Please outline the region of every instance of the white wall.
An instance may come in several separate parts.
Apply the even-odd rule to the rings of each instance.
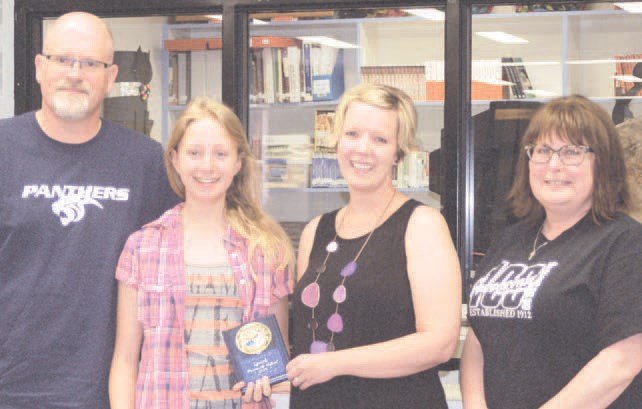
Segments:
[[[13,32],[14,28],[13,22],[14,6],[14,0],[1,0],[0,3],[0,118],[13,116],[14,110],[14,60],[13,56],[14,48],[14,36]]]
[[[162,101],[161,96],[161,61],[162,39],[162,26],[167,23],[167,17],[133,17],[129,18],[107,18],[106,21],[113,33],[116,51],[136,51],[139,45],[144,52],[149,51],[153,72],[151,83],[151,93],[148,101],[148,110],[150,114],[150,119],[154,121],[150,136],[161,142]]]

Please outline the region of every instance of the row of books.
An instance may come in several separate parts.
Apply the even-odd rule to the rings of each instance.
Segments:
[[[300,102],[333,100],[338,99],[344,90],[343,49],[328,46],[294,39],[287,39],[288,46],[255,48],[251,49],[250,58],[251,69],[250,74],[250,103],[296,103]]]
[[[635,69],[637,65],[642,63],[642,54],[631,54],[625,55],[615,56],[615,79],[614,83],[615,91],[614,96],[624,96],[636,85],[642,81],[640,77],[634,74],[640,74],[640,68]]]
[[[380,83],[397,87],[405,91],[415,101],[443,101],[445,96],[444,78],[445,68],[443,60],[428,60],[423,65],[407,66],[365,66],[360,68],[361,82],[368,83]],[[528,77],[520,58],[507,58],[503,59],[486,59],[472,61],[472,77],[471,96],[473,100],[496,100],[506,98],[523,98],[527,95],[522,90],[532,89],[529,82],[525,83]]]
[[[347,184],[341,173],[335,152],[313,152],[311,159],[311,163],[307,164],[283,158],[266,159],[264,171],[267,187],[272,188],[304,188],[308,187],[319,188],[323,187],[328,188],[345,187]],[[404,159],[393,171],[393,185],[398,188],[429,188],[428,160],[429,156],[428,152],[410,152]]]
[[[250,38],[250,103],[293,103],[311,101],[325,101],[338,99],[344,90],[343,49],[288,37],[259,36]],[[165,40],[165,49],[170,51],[169,68],[168,100],[170,105],[185,105],[193,96],[206,95],[220,100],[221,95],[222,61],[222,42],[220,38],[197,38]]]
[[[393,86],[400,89],[409,95],[415,101],[426,101],[426,68],[422,65],[414,66],[364,66],[360,68],[361,83],[366,83],[383,84]]]
[[[272,188],[280,187],[285,188],[303,188],[309,186],[309,173],[311,160],[312,146],[310,134],[268,134],[263,139],[263,147],[262,151],[264,179],[267,187]]]
[[[398,188],[429,188],[429,151],[410,151],[396,167],[393,172],[393,184]]]
[[[344,91],[344,50],[287,37],[253,37],[251,52],[250,103],[294,103],[312,101],[337,100]],[[175,51],[177,46],[171,49],[169,72],[169,105],[183,105],[194,95],[206,95],[218,99],[222,98],[220,84],[222,60],[220,42],[207,42],[208,39],[195,39],[190,43],[181,43],[181,51]],[[521,57],[504,57],[500,59],[475,60],[472,64],[472,74],[471,99],[478,100],[519,99],[534,97],[532,85]],[[415,101],[443,101],[445,96],[444,79],[444,60],[429,60],[422,65],[406,66],[364,66],[360,68],[361,82],[386,84],[402,89]],[[617,64],[617,72],[631,73],[630,63],[622,62]],[[616,82],[616,92],[624,92],[630,88],[631,82]],[[635,56],[616,57],[621,60],[640,58]],[[183,51],[188,46],[203,48]]]
[[[502,65],[502,80],[511,84],[504,88],[503,99],[515,99],[534,98],[533,87],[521,57],[504,57],[501,59]]]
[[[287,158],[285,154],[275,154],[274,149],[266,149],[266,157],[263,161],[263,172],[267,188],[334,188],[347,186],[346,182],[341,173],[335,151],[310,151],[303,160],[298,154]],[[409,152],[393,171],[393,184],[398,188],[427,188],[429,184],[429,153],[424,151]],[[291,151],[298,150],[287,147],[280,152]]]

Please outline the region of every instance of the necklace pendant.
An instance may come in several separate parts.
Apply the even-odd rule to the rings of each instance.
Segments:
[[[311,354],[315,354],[322,353],[327,351],[327,345],[325,342],[321,341],[313,341],[310,347],[310,352]]]
[[[310,308],[315,308],[318,304],[320,300],[320,289],[319,285],[315,282],[313,282],[306,286],[303,290],[301,294],[301,300],[303,304]]]
[[[332,253],[336,252],[338,248],[338,243],[335,241],[337,240],[333,240],[327,244],[326,248],[327,252]]]
[[[340,314],[338,313],[333,313],[330,317],[327,322],[327,327],[331,332],[338,333],[342,332],[343,328],[343,320]]]
[[[339,274],[343,277],[350,277],[356,271],[357,267],[357,262],[355,261],[349,261],[343,268]]]
[[[529,261],[536,255],[536,251],[538,250],[535,250],[531,251],[528,257],[528,261]]]

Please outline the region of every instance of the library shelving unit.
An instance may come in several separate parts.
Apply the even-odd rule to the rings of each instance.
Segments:
[[[618,10],[568,11],[488,14],[474,14],[472,20],[472,115],[488,110],[492,99],[525,99],[543,101],[556,96],[579,93],[596,100],[609,112],[620,96],[615,93],[618,57],[634,56],[641,51],[636,41],[642,33],[638,15]],[[401,16],[348,18],[330,17],[284,21],[277,19],[250,23],[250,38],[286,38],[297,42],[301,55],[295,55],[302,60],[304,45],[322,38],[340,42],[335,47],[341,50],[340,91],[366,80],[365,71],[395,67],[419,67],[423,69],[424,95],[417,97],[416,105],[419,115],[418,136],[423,150],[430,151],[440,148],[444,116],[443,84],[444,72],[445,38],[444,20],[432,20],[406,14]],[[270,140],[295,135],[312,144],[315,136],[315,116],[318,111],[333,110],[341,93],[335,90],[324,97],[308,99],[302,96],[279,98],[279,78],[283,78],[281,58],[288,58],[285,53],[273,54],[275,89],[273,99],[257,98],[256,60],[251,59],[250,76],[251,88],[248,133],[257,153],[261,155],[269,149]],[[196,45],[181,51],[165,49],[163,60],[164,96],[163,138],[167,137],[174,116],[181,111],[188,97],[204,93],[220,99],[221,69],[220,49],[214,44]],[[304,221],[322,212],[345,203],[346,189],[339,186],[314,187],[308,184],[266,183],[265,200],[268,210],[281,220]],[[163,31],[163,40],[221,38],[220,24],[168,24]],[[402,190],[433,206],[440,208],[440,196],[426,187],[415,186]],[[514,85],[524,81],[507,75],[502,70],[511,65],[525,72],[530,90],[524,93],[513,92]],[[521,40],[514,43],[502,43],[483,37],[478,33],[501,31],[512,35]],[[479,75],[482,81],[495,87],[490,94],[479,94]],[[476,66],[487,66],[489,61],[496,61],[490,74],[476,70]],[[634,97],[630,107],[635,114],[642,111],[640,100]],[[175,60],[187,68],[182,75],[176,75]],[[437,77],[430,78],[430,65],[438,62]],[[268,167],[263,160],[264,174],[273,174],[279,171]],[[520,62],[500,64],[507,57]],[[432,78],[437,94],[427,85]],[[287,173],[289,168],[283,167],[280,172]]]

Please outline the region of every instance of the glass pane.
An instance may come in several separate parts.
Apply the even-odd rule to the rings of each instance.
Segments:
[[[115,50],[114,61],[119,67],[119,72],[111,92],[104,102],[103,117],[148,134],[155,139],[166,142],[174,122],[192,96],[207,95],[221,100],[221,20],[216,15],[208,16],[173,16],[104,18],[113,35]],[[53,20],[45,20],[44,25],[45,32]]]
[[[336,105],[342,92],[362,82],[380,82],[403,89],[415,100],[419,116],[418,137],[421,149],[409,156],[395,176],[398,189],[436,208],[441,207],[439,194],[430,190],[429,174],[431,153],[436,151],[434,158],[438,159],[443,118],[443,93],[444,13],[438,10],[424,10],[423,18],[402,9],[363,10],[306,12],[252,15],[250,34],[252,39],[251,59],[250,134],[255,152],[261,160],[264,176],[264,201],[269,212],[281,222],[301,225],[320,214],[342,206],[347,202],[347,189],[340,175],[334,154],[334,144],[329,131]]]
[[[222,101],[222,27],[220,14],[208,16],[185,16],[177,17],[174,23],[164,25],[162,38],[164,46],[162,55],[163,79],[163,106],[167,107],[167,115],[163,117],[162,128],[165,141],[172,129],[174,122],[182,112],[189,101],[193,98],[199,96],[206,96]]]
[[[642,113],[642,99],[639,95],[642,88],[642,52],[638,44],[642,34],[639,14],[620,9],[635,4],[609,2],[586,4],[574,2],[567,5],[523,6],[519,5],[477,6],[473,17],[472,60],[472,106],[475,149],[475,203],[474,250],[482,255],[502,227],[512,220],[504,199],[513,179],[513,171],[518,155],[518,144],[533,111],[540,104],[554,97],[579,93],[598,102],[617,122]],[[495,88],[494,94],[480,95],[481,89],[487,89],[490,83]],[[483,70],[490,67],[490,73]]]

